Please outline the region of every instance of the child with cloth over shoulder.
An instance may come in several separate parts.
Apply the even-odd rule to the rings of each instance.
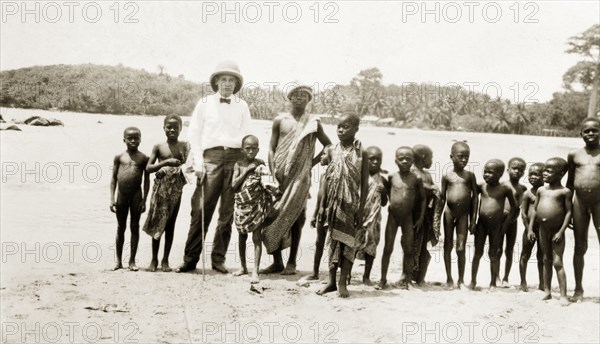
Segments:
[[[339,297],[345,298],[349,296],[347,282],[356,253],[357,243],[362,233],[363,214],[368,188],[368,157],[362,146],[361,142],[354,137],[359,128],[360,118],[355,115],[344,115],[337,126],[337,133],[340,141],[332,150],[332,158],[326,172],[325,215],[325,224],[328,228],[330,234],[328,238],[329,246],[329,281],[327,285],[316,293],[320,295],[338,290]],[[341,270],[339,281],[336,286],[337,268]]]
[[[263,185],[262,176],[270,175],[264,161],[256,158],[259,148],[259,139],[253,135],[247,135],[242,140],[241,149],[245,157],[235,163],[232,180],[232,186],[234,193],[234,221],[239,234],[239,251],[241,263],[241,269],[234,273],[234,277],[248,274],[246,263],[246,244],[249,232],[251,233],[254,246],[254,268],[251,281],[252,284],[259,283],[259,270],[262,251],[262,241],[261,232],[266,215],[271,208],[273,203],[272,195],[276,193],[274,185]]]

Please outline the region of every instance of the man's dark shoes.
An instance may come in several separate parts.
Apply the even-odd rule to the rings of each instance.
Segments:
[[[195,264],[188,263],[184,263],[174,270],[176,271],[174,272],[181,273],[193,271],[197,268],[196,267]]]
[[[226,274],[229,272],[225,267],[223,263],[212,263],[212,269],[221,273]]]

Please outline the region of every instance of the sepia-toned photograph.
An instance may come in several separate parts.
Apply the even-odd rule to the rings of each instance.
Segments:
[[[411,1],[240,1],[94,0],[90,1],[0,0],[0,343],[598,343],[600,336],[600,1],[451,1],[433,0]]]

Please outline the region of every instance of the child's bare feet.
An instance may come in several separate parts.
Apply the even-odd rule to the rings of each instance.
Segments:
[[[453,289],[454,282],[453,279],[449,278],[451,279],[447,279],[446,286],[449,289]]]
[[[259,275],[257,271],[255,271],[257,270],[253,271],[252,275],[251,284],[256,284],[260,282]]]
[[[551,293],[547,292],[542,299],[543,301],[547,300],[551,300],[552,298]]]
[[[172,270],[169,265],[168,261],[164,261],[164,259],[161,263],[161,268],[163,272],[168,272],[172,271]]]
[[[157,270],[158,261],[153,259],[150,264],[148,269],[149,269],[150,272],[156,272]]]
[[[543,291],[544,291],[543,285],[541,284],[538,285],[538,290]]]
[[[135,262],[130,262],[129,265],[129,270],[132,271],[137,271],[140,269],[136,266]]]
[[[258,272],[261,274],[268,274],[279,273],[283,271],[284,270],[284,266],[274,263],[273,264],[264,269],[262,269]]]
[[[233,273],[234,276],[240,276],[248,274],[248,272],[247,268],[243,267],[241,269]]]
[[[338,291],[339,297],[344,298],[350,297],[349,296],[349,292],[345,283],[340,283],[338,287],[339,290]]]
[[[288,263],[281,273],[283,275],[292,275],[296,274],[296,265],[294,264],[290,264]]]
[[[121,262],[118,262],[113,268],[112,270],[114,271],[119,269],[123,268],[123,266]]]
[[[575,291],[571,299],[572,302],[581,303],[583,300],[583,291]]]
[[[497,286],[494,284],[490,284],[489,289],[490,292],[492,292],[496,290]]]
[[[407,280],[403,279],[401,279],[394,285],[400,289],[407,290],[409,289],[409,284]]]
[[[387,284],[387,280],[383,279],[381,279],[377,285],[375,287],[376,290],[381,290],[385,289]]]
[[[520,284],[519,290],[523,291],[524,292],[528,292],[528,287],[526,283],[524,282]]]
[[[322,295],[327,293],[332,292],[337,290],[337,287],[335,283],[328,283],[327,285],[318,291],[317,292],[318,295]]]
[[[570,303],[570,302],[566,296],[561,296],[559,301],[561,306],[563,306],[564,307],[569,305]]]
[[[365,277],[364,276],[362,281],[364,285],[371,286],[373,285],[373,282],[369,279],[371,278]]]
[[[509,288],[509,285],[508,280],[503,280],[501,283],[501,287],[505,288]]]
[[[469,289],[464,282],[459,282],[457,285],[458,289],[463,290],[467,290]]]
[[[469,286],[469,289],[474,290],[476,290],[476,284],[475,282],[471,282]]]
[[[319,280],[319,277],[318,273],[313,273],[307,277],[306,280],[312,280],[310,281]]]

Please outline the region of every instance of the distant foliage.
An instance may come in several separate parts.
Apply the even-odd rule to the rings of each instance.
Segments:
[[[426,84],[382,85],[381,80],[384,75],[376,68],[370,68],[362,71],[346,85],[340,85],[319,92],[309,104],[308,112],[322,114],[325,122],[335,123],[337,115],[351,113],[391,119],[392,125],[399,127],[414,127],[426,129],[488,132],[542,135],[547,134],[576,135],[579,123],[587,114],[591,88],[578,91],[571,89],[555,93],[552,100],[546,103],[516,104],[504,99],[491,99],[488,95],[469,91],[460,87],[447,87]],[[167,68],[159,64],[156,74],[120,66],[87,65],[60,65],[26,68],[1,72],[2,90],[0,97],[0,106],[27,108],[54,109],[78,112],[154,115],[178,114],[185,117],[191,114],[196,103],[202,97],[213,93],[208,84],[198,84],[185,80],[183,75],[173,77],[166,73]],[[240,97],[247,101],[253,118],[262,119],[274,119],[280,112],[289,111],[289,103],[283,90],[251,87],[241,89]]]

